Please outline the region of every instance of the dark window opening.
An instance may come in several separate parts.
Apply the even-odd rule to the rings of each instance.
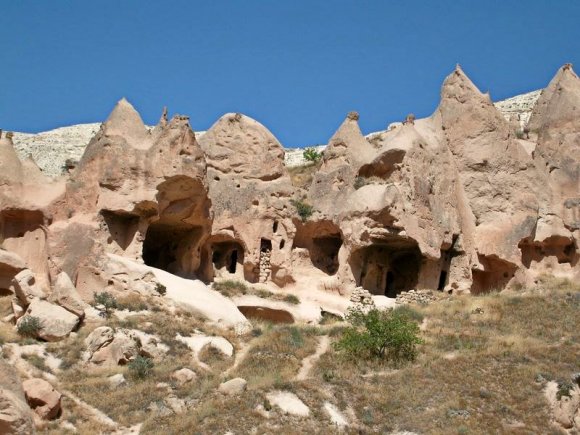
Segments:
[[[445,284],[446,286],[447,276],[447,271],[441,271],[438,284],[437,290],[441,291],[444,290]]]
[[[274,221],[273,226],[273,232],[276,233],[278,229],[278,222],[276,221]]]

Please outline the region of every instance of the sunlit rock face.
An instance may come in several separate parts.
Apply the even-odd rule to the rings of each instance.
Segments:
[[[50,297],[57,276],[65,271],[85,302],[95,289],[121,290],[131,284],[120,280],[108,259],[114,254],[186,279],[198,279],[208,283],[219,277],[283,286],[316,286],[348,296],[357,286],[377,295],[392,297],[403,291],[420,288],[479,293],[533,281],[541,273],[548,272],[575,279],[580,279],[578,245],[580,234],[580,82],[570,65],[564,65],[536,100],[526,99],[526,120],[513,122],[457,67],[443,82],[440,105],[429,118],[415,119],[414,115],[384,131],[365,137],[358,126],[358,114],[351,111],[329,141],[307,189],[294,187],[286,166],[284,147],[264,125],[242,114],[224,114],[204,135],[195,135],[186,116],[167,117],[165,110],[157,126],[147,127],[129,101],[121,100],[90,141],[79,161],[59,178],[48,178],[30,157],[22,159],[15,150],[12,134],[3,133],[0,138],[0,247],[19,258],[23,267],[32,272],[36,286]],[[1,286],[9,288],[13,266],[5,265]]]

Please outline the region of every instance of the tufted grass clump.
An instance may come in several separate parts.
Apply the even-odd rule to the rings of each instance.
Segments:
[[[152,359],[139,355],[128,363],[128,368],[131,374],[134,378],[142,380],[148,378],[152,374],[154,366]]]
[[[292,200],[291,203],[296,209],[297,212],[299,216],[303,222],[307,221],[312,215],[314,211],[314,210],[313,206],[308,204],[305,202],[301,200]]]
[[[40,318],[33,316],[25,316],[18,322],[17,329],[18,332],[21,336],[31,338],[36,338],[41,328]]]

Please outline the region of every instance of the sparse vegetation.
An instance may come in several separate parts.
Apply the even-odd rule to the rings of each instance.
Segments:
[[[31,364],[31,365],[44,372],[52,373],[52,371],[46,364],[44,358],[36,354],[22,354],[22,358],[24,359]]]
[[[314,211],[314,210],[313,206],[301,200],[291,200],[292,205],[295,207],[297,212],[299,216],[303,222],[307,221],[312,215]]]
[[[102,309],[102,315],[107,318],[111,317],[112,310],[118,308],[118,303],[116,298],[110,293],[105,291],[106,292],[93,293],[93,306],[98,309]]]
[[[419,333],[419,328],[417,324],[405,311],[399,310],[386,311],[373,308],[366,312],[357,307],[351,309],[346,317],[351,326],[343,331],[342,336],[335,346],[338,350],[342,351],[352,358],[384,358],[398,364],[405,361],[413,361],[417,354],[417,345],[422,343]]]
[[[158,294],[162,296],[164,296],[167,292],[166,286],[160,283],[157,283],[155,289]]]
[[[292,294],[288,294],[283,297],[283,301],[291,304],[296,305],[300,304],[300,299],[295,295]]]
[[[214,281],[212,288],[227,297],[230,297],[247,294],[248,288],[246,284],[242,282],[234,280],[225,280],[221,281]]]
[[[318,152],[317,152],[315,148],[309,147],[304,150],[303,155],[304,159],[307,161],[316,163],[317,162],[322,158],[322,153]]]
[[[139,355],[129,362],[128,367],[129,371],[134,378],[139,379],[144,379],[150,376],[153,370],[154,366],[153,360],[147,357]]]
[[[40,319],[34,316],[30,316],[26,315],[19,321],[17,326],[17,330],[20,335],[24,337],[33,338],[37,337],[41,327]]]

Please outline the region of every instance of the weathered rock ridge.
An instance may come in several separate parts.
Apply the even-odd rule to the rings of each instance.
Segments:
[[[580,82],[570,65],[563,66],[540,96],[528,123],[507,121],[486,94],[482,94],[458,66],[445,80],[438,109],[428,119],[407,118],[406,122],[367,138],[360,132],[357,113],[351,112],[330,140],[308,190],[294,187],[284,162],[284,148],[265,126],[241,114],[225,114],[200,138],[193,132],[185,115],[167,119],[166,110],[155,128],[146,127],[134,107],[122,99],[91,140],[78,164],[57,181],[44,176],[32,159],[21,160],[16,153],[11,134],[3,133],[0,142],[0,248],[0,292],[13,293],[18,274],[25,270],[32,275],[34,288],[43,295],[19,304],[20,316],[29,304],[34,307],[54,301],[73,317],[82,317],[83,302],[91,299],[94,291],[122,292],[127,286],[111,262],[112,254],[188,279],[198,279],[208,283],[220,276],[289,287],[311,285],[304,277],[317,277],[321,288],[336,288],[346,297],[359,286],[373,294],[394,297],[401,292],[415,288],[478,293],[531,282],[544,271],[579,280],[580,189]]]

